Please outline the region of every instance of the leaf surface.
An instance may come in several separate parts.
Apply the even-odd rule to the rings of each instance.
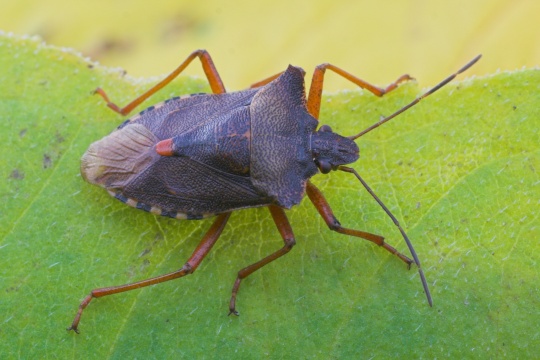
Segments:
[[[117,104],[125,104],[150,87],[153,80],[138,81],[85,60],[72,51],[49,47],[33,39],[0,36],[0,177],[0,257],[5,261],[0,270],[0,341],[6,358],[199,358],[374,358],[406,356],[417,358],[511,357],[530,358],[539,353],[540,293],[539,234],[539,135],[540,71],[532,70],[504,73],[452,83],[407,112],[359,140],[361,158],[354,166],[401,222],[411,238],[422,261],[434,300],[434,308],[428,307],[415,269],[408,270],[398,259],[368,242],[331,233],[308,200],[287,212],[298,244],[288,255],[245,279],[237,301],[241,317],[226,316],[230,291],[238,270],[283,246],[267,209],[242,210],[234,214],[218,243],[194,275],[179,280],[92,301],[83,314],[80,336],[66,332],[81,300],[93,288],[128,283],[173,271],[183,265],[213,220],[176,221],[129,208],[103,191],[84,182],[79,173],[79,160],[89,144],[111,132],[124,119],[109,110],[93,90],[100,85]],[[353,177],[343,172],[314,177],[343,225],[383,235],[403,253],[407,248],[390,220]],[[359,90],[324,96],[320,120],[344,135],[354,134],[406,104],[423,91],[412,81],[381,99]],[[146,106],[172,96],[209,90],[204,82],[182,77],[147,102]]]

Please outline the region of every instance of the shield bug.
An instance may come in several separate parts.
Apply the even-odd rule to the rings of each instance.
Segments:
[[[127,120],[108,136],[92,144],[82,158],[81,171],[84,180],[104,188],[115,198],[133,207],[159,215],[180,219],[198,219],[215,216],[215,220],[192,255],[179,270],[157,277],[125,285],[95,289],[83,300],[69,330],[77,331],[82,312],[93,299],[155,284],[185,276],[194,272],[220,236],[232,212],[237,209],[267,206],[284,242],[284,246],[266,257],[240,270],[232,289],[228,314],[236,314],[236,297],[242,280],[262,267],[288,253],[295,244],[293,231],[284,211],[299,203],[306,194],[331,230],[373,242],[396,256],[409,266],[416,264],[429,305],[432,301],[427,282],[411,242],[397,220],[354,169],[345,165],[355,162],[360,156],[355,140],[406,110],[443,86],[478,61],[478,56],[437,85],[402,108],[356,135],[345,137],[336,133],[327,125],[319,126],[318,121],[325,71],[329,69],[379,97],[393,90],[402,82],[411,79],[407,74],[402,76],[385,88],[376,87],[331,64],[322,64],[315,68],[307,100],[304,87],[304,70],[293,66],[242,91],[227,93],[209,54],[202,49],[194,52],[166,78],[123,108],[116,106],[100,88],[96,90],[114,111],[125,115],[180,74],[194,59],[199,58],[213,93],[176,97],[150,107]],[[322,192],[308,180],[318,173],[328,174],[333,169],[353,174],[390,217],[401,233],[412,255],[412,259],[399,252],[378,235],[345,227],[340,224]]]

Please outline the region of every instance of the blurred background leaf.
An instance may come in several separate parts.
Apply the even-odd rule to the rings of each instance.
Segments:
[[[290,254],[246,280],[239,295],[240,318],[226,317],[230,290],[237,270],[280,247],[279,235],[265,209],[235,212],[223,236],[195,275],[171,283],[94,301],[83,316],[80,336],[65,333],[79,302],[91,288],[134,281],[174,270],[186,260],[212,221],[173,221],[126,207],[102,191],[83,182],[78,172],[79,159],[90,143],[107,134],[122,121],[90,92],[102,85],[116,102],[123,105],[149,87],[149,80],[135,80],[81,59],[77,54],[41,45],[38,40],[0,37],[0,167],[2,204],[0,208],[0,257],[5,260],[0,272],[0,354],[2,358],[169,358],[173,357],[242,358],[383,358],[405,356],[432,358],[509,357],[530,358],[539,353],[540,283],[538,212],[538,145],[539,71],[531,70],[501,74],[453,84],[360,141],[361,160],[354,165],[406,227],[422,259],[435,299],[434,309],[427,306],[415,271],[407,272],[398,260],[365,242],[330,233],[308,201],[288,213],[299,243]],[[480,52],[485,56],[467,75],[538,64],[538,35],[534,19],[538,6],[534,1],[428,3],[402,2],[386,6],[358,2],[278,3],[194,2],[154,3],[131,1],[64,2],[6,1],[0,7],[2,29],[23,34],[39,34],[53,44],[74,47],[108,65],[125,67],[130,74],[147,76],[169,72],[195,48],[209,48],[227,85],[233,90],[282,70],[289,62],[310,70],[317,64],[330,61],[374,83],[386,84],[407,71],[419,79],[422,86],[434,83]],[[382,234],[402,251],[405,247],[394,227],[358,184],[344,174],[315,177],[344,225]],[[325,97],[320,119],[344,134],[355,132],[406,103],[421,91],[410,82],[382,100],[355,90]],[[209,90],[204,81],[182,78],[149,100],[147,105],[175,95]],[[327,82],[331,90],[354,88],[334,77]],[[197,65],[187,73],[201,75]]]
[[[0,6],[0,25],[2,29],[20,34],[38,34],[50,44],[73,47],[106,65],[121,67],[134,76],[158,75],[171,71],[190,52],[201,47],[210,51],[227,86],[232,89],[244,88],[253,82],[280,71],[289,63],[310,69],[323,62],[331,62],[372,82],[382,84],[390,82],[403,73],[410,73],[426,86],[432,84],[478,53],[484,54],[484,59],[468,74],[488,74],[500,69],[512,70],[524,66],[537,66],[540,59],[540,32],[537,27],[540,2],[535,0],[419,1],[395,1],[382,3],[371,1],[283,1],[196,1],[96,0],[91,2],[56,0],[4,0]],[[334,79],[327,84],[330,90],[353,88],[347,82]],[[188,73],[199,74],[198,70],[191,69]]]

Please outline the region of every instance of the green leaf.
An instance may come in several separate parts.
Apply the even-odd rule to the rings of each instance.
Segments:
[[[540,351],[538,330],[540,301],[539,228],[539,135],[540,71],[532,70],[505,73],[453,83],[359,141],[362,156],[354,166],[397,217],[411,238],[422,261],[434,300],[434,308],[428,306],[415,269],[408,270],[396,257],[367,242],[330,232],[308,200],[287,212],[298,242],[289,254],[245,279],[238,297],[239,317],[227,316],[231,288],[238,270],[283,246],[267,209],[251,209],[235,212],[216,246],[194,275],[166,283],[92,301],[83,314],[80,335],[66,332],[81,300],[94,288],[131,282],[177,270],[186,261],[213,220],[181,221],[158,217],[126,206],[101,189],[85,183],[79,174],[79,160],[89,144],[111,132],[124,118],[110,111],[92,90],[101,85],[117,104],[125,104],[149,87],[157,79],[139,81],[91,63],[70,50],[49,47],[34,39],[0,36],[0,130],[1,158],[0,257],[5,261],[0,271],[0,338],[3,358],[262,358],[386,358],[402,356],[430,358],[499,357],[532,358]],[[350,174],[336,173],[314,177],[343,225],[384,235],[389,243],[406,253],[406,246],[391,221]],[[412,81],[381,99],[360,90],[324,96],[321,120],[345,135],[354,134],[406,104],[422,92]],[[209,89],[203,80],[180,78],[146,103]]]

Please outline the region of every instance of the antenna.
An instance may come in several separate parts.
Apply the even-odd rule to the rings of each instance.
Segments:
[[[457,75],[463,72],[469,68],[474,64],[480,59],[482,55],[477,55],[477,56],[456,72],[449,76],[434,87],[429,90],[425,93],[418,97],[410,103],[389,116],[383,119],[364,130],[356,135],[348,137],[349,139],[354,140],[360,137],[383,124],[397,116],[410,108],[415,105],[423,99],[432,94],[454,79]]]
[[[369,193],[378,203],[392,220],[395,225],[399,230],[404,238],[408,248],[418,269],[419,276],[429,305],[433,306],[432,298],[429,289],[424,273],[421,267],[420,261],[416,253],[412,244],[407,235],[395,217],[379,198],[368,185],[353,168],[348,167],[344,166],[339,166],[338,170],[354,174],[357,179],[359,180]]]
[[[432,306],[432,299],[424,273],[421,267],[420,261],[412,244],[407,235],[395,217],[357,172],[352,168],[344,166],[339,166],[338,169],[345,172],[352,173],[362,184],[368,192],[379,204],[391,219],[402,235],[417,267],[419,274],[427,300],[430,306]],[[470,61],[456,72],[449,76],[432,88],[408,104],[392,114],[369,127],[355,136],[347,137],[353,141],[390,120],[413,106],[428,96],[432,94],[454,79],[459,74],[465,71],[478,61],[482,55],[478,55]]]

